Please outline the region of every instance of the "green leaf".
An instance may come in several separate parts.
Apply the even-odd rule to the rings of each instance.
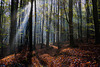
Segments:
[[[46,32],[48,32],[48,29],[46,29]]]
[[[87,26],[91,26],[95,24],[92,23],[87,23]]]
[[[100,19],[98,20],[99,22],[100,20]]]
[[[92,28],[88,29],[94,31],[96,31]]]

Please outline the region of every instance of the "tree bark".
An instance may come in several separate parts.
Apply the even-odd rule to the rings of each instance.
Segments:
[[[54,19],[53,26],[53,31],[54,29],[53,38],[53,46],[55,43],[55,21]],[[55,6],[54,9],[54,13],[53,18],[55,18]],[[54,6],[55,4],[55,0],[54,1]]]
[[[58,1],[58,17],[57,28],[57,41],[58,49],[60,49],[59,40],[59,0]]]
[[[98,16],[99,28],[99,34],[100,32],[100,0],[98,0]]]
[[[44,17],[46,16],[44,16],[45,4],[45,0],[43,2],[43,17],[42,26],[42,41],[41,48],[43,48],[43,44],[44,40],[43,39],[44,39],[43,35],[44,29]]]
[[[29,17],[29,53],[27,57],[29,61],[28,65],[29,64],[30,66],[32,63],[32,58],[31,60],[32,56],[32,20],[33,16],[32,18],[33,14],[33,0],[31,0],[31,9]],[[35,48],[35,47],[34,46],[34,48]]]
[[[97,0],[92,0],[93,8],[93,16],[95,29],[95,44],[100,44],[100,37],[99,26],[98,17],[97,4]]]
[[[80,38],[80,31],[79,20],[79,10],[77,4],[76,6],[76,10],[78,18],[77,17],[78,23],[78,38]],[[78,2],[77,3],[78,5]]]
[[[48,16],[48,5],[46,8],[47,13],[46,14],[46,47],[49,47],[49,29]],[[45,2],[48,3],[48,1]]]
[[[2,28],[3,18],[3,14],[2,16],[3,12],[3,5],[2,0],[1,0],[0,13],[0,41],[1,53],[0,52],[2,58],[3,56],[3,45],[2,41],[3,39],[2,32]]]
[[[86,6],[87,18],[87,42],[88,44],[89,32],[89,25],[88,27],[89,21],[89,16],[90,18],[89,14],[90,16],[89,7],[89,0],[86,0]]]
[[[80,24],[81,22],[80,27],[80,40],[82,43],[82,13],[81,4],[81,0],[79,0],[79,8],[80,20]]]
[[[10,53],[13,53],[14,47],[14,38],[16,34],[16,30],[17,20],[17,14],[18,4],[18,0],[14,1],[15,0],[11,0],[11,19],[10,32],[9,45],[10,45],[9,50],[10,48]]]
[[[69,3],[69,26],[70,38],[70,45],[74,46],[72,45],[74,45],[73,32],[73,20],[72,22],[73,14],[73,0],[70,0]]]
[[[37,20],[36,9],[36,0],[34,1],[35,3],[35,20],[34,31],[34,42],[33,49],[35,50],[36,49],[35,44],[36,46],[36,24]],[[32,11],[33,11],[33,10],[32,9]]]

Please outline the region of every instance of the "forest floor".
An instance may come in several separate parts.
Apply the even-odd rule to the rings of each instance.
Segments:
[[[100,67],[100,46],[91,44],[87,45],[86,43],[79,44],[82,45],[77,48],[72,48],[67,46],[70,44],[65,44],[67,43],[63,44],[62,45],[61,49],[58,50],[58,47],[55,45],[50,45],[50,47],[48,48],[45,47],[45,45],[43,49],[39,49],[40,47],[40,45],[37,46],[37,50],[33,51],[32,54],[33,55],[32,60],[32,65],[29,67]],[[0,66],[1,67],[1,65],[7,65],[11,67],[14,67],[16,65],[18,67],[26,67],[24,66],[28,64],[26,64],[28,60],[27,61],[27,56],[29,52],[25,50],[24,49],[21,53],[17,53],[15,57],[15,54],[10,55],[0,60]]]

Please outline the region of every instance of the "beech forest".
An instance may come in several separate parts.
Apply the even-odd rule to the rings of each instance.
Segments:
[[[100,0],[0,0],[0,67],[100,67]]]

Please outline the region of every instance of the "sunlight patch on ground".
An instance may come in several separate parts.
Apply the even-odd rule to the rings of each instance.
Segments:
[[[55,49],[58,49],[58,47],[53,45],[49,45]]]
[[[4,65],[11,64],[12,64],[15,59],[15,55],[15,54],[11,54],[13,55],[10,55],[0,60],[0,64],[6,64]],[[17,54],[16,56],[19,56],[21,54]]]
[[[35,54],[37,55],[32,57],[32,63],[34,67],[42,67],[43,64],[39,61],[42,61],[46,66],[51,67],[83,67],[87,66],[90,67],[91,66],[98,67],[99,63],[95,60],[93,59],[96,58],[96,57],[93,52],[79,49],[80,48],[65,48],[65,47],[61,49],[60,52],[61,53],[63,54],[57,54],[59,55],[55,56],[56,52],[56,49],[52,48],[51,48],[47,50],[45,49],[46,50],[42,49],[39,49],[37,52],[37,53],[34,51],[33,50],[33,54]],[[13,57],[14,59],[14,54],[9,56],[8,56],[3,59],[8,61],[7,62],[10,60],[14,62],[16,60],[12,60]],[[18,55],[21,56],[22,56],[22,59],[21,60],[26,58],[23,58],[23,56],[24,55]],[[57,48],[57,46],[52,46],[55,47]],[[51,54],[54,53],[54,55]],[[42,52],[44,53],[41,53]],[[26,54],[25,55],[26,57]],[[37,56],[38,55],[38,58]]]

